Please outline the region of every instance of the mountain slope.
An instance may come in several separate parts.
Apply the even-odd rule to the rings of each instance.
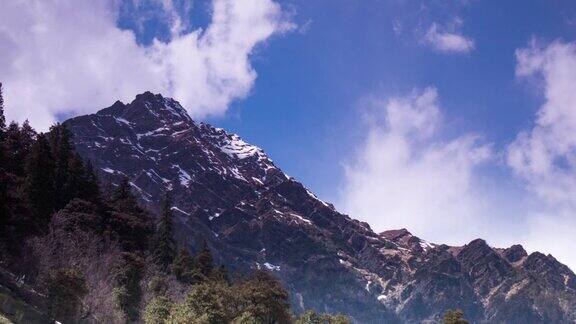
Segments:
[[[195,123],[176,101],[146,92],[129,104],[119,102],[92,115],[77,117],[65,122],[74,135],[75,149],[98,169],[104,186],[112,186],[126,175],[144,206],[156,211],[164,191],[172,189],[179,241],[195,250],[206,239],[218,258],[234,269],[266,268],[278,275],[290,291],[296,309],[314,308],[321,311],[346,313],[363,323],[436,321],[447,308],[462,308],[469,319],[480,322],[514,322],[521,317],[525,323],[552,322],[560,323],[576,321],[576,281],[574,273],[550,256],[534,253],[528,256],[520,246],[514,246],[508,249],[494,249],[481,240],[476,240],[463,247],[450,247],[425,243],[405,230],[389,231],[379,234],[373,232],[368,225],[337,212],[333,206],[318,199],[300,183],[284,174],[261,149],[245,142],[238,136],[203,123]]]

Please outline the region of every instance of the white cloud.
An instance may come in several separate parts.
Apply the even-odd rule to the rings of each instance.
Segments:
[[[437,51],[451,53],[467,53],[475,49],[475,44],[473,40],[461,34],[457,30],[451,31],[441,31],[439,26],[435,23],[433,23],[425,35],[424,42],[428,44]]]
[[[576,223],[576,43],[556,42],[544,46],[533,41],[527,48],[516,51],[517,66],[516,73],[519,78],[535,80],[544,96],[544,101],[536,114],[534,125],[518,134],[514,140],[502,150],[493,151],[490,146],[473,134],[466,134],[449,139],[442,135],[445,125],[438,102],[437,93],[433,88],[386,100],[373,100],[370,105],[368,136],[352,162],[345,165],[345,183],[339,205],[351,215],[369,222],[376,231],[405,227],[420,237],[433,241],[460,245],[480,236],[494,246],[503,247],[518,243],[523,244],[529,252],[538,251],[549,254],[576,270],[576,253],[573,248]]]
[[[397,19],[396,19],[392,21],[392,29],[394,33],[396,36],[400,36],[402,34],[403,30],[403,25],[401,21]]]
[[[446,141],[441,136],[443,125],[436,90],[429,88],[423,91],[416,91],[405,97],[397,97],[384,101],[377,100],[371,103],[377,113],[371,115],[369,135],[354,161],[346,166],[346,181],[341,204],[348,213],[369,222],[377,231],[405,227],[424,238],[440,242],[461,243],[480,233],[484,220],[484,204],[478,179],[477,169],[492,158],[491,147],[471,133]]]
[[[539,207],[527,215],[529,229],[525,236],[526,243],[534,249],[543,250],[552,254],[575,269],[576,265],[576,253],[573,248],[576,229],[576,44],[557,41],[545,46],[533,40],[528,47],[516,51],[517,66],[516,73],[519,78],[530,78],[536,81],[544,96],[544,101],[537,113],[533,127],[520,133],[507,149],[507,162],[516,175],[523,180],[526,189],[532,193]]]
[[[545,101],[537,113],[535,123],[532,129],[520,133],[516,139],[508,148],[508,162],[517,175],[526,180],[530,189],[549,203],[570,203],[576,205],[576,44],[556,42],[544,47],[532,42],[529,48],[517,50],[516,57],[518,62],[516,72],[519,77],[523,78],[534,76],[541,82]]]
[[[256,75],[250,63],[250,56],[256,46],[275,34],[293,28],[286,20],[279,5],[271,0],[213,0],[212,21],[206,29],[186,32],[187,19],[179,19],[169,1],[161,0],[170,20],[172,35],[170,42],[155,41],[149,46],[138,45],[133,32],[119,29],[116,23],[118,8],[114,0],[101,1],[77,0],[5,0],[0,11],[0,76],[4,84],[8,118],[21,121],[28,118],[34,126],[44,129],[55,121],[55,115],[63,113],[86,113],[108,105],[117,99],[129,102],[137,93],[149,90],[175,97],[194,117],[201,118],[207,115],[222,114],[233,100],[245,97],[252,88]]]
[[[576,254],[574,250],[574,244],[576,229],[575,209],[570,208],[553,208],[540,212],[536,212],[529,214],[526,220],[528,226],[526,231],[521,239],[525,244],[526,249],[530,251],[539,251],[552,254],[559,261],[567,265],[574,271],[576,270]]]

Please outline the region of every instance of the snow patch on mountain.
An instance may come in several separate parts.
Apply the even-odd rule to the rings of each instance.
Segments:
[[[265,261],[264,265],[266,268],[267,269],[271,271],[279,271],[281,270],[280,266],[274,265],[270,263],[266,262]]]
[[[178,177],[181,185],[187,187],[189,187],[190,181],[192,180],[192,176],[187,172],[180,167],[180,165],[176,164],[175,164],[171,167],[178,170]]]

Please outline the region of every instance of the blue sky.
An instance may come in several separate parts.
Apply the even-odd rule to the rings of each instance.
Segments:
[[[220,126],[263,148],[281,168],[346,213],[369,222],[376,231],[403,226],[428,240],[460,245],[479,236],[498,246],[520,242],[530,250],[549,252],[576,268],[576,254],[569,248],[576,229],[576,134],[576,58],[576,3],[569,1],[491,1],[311,0],[214,0],[32,1],[36,6],[8,0],[0,24],[0,79],[5,80],[7,99],[19,97],[8,117],[18,120],[30,119],[40,129],[65,116],[92,112],[117,100],[129,101],[137,93],[148,89],[180,100],[194,118]]]
[[[528,86],[515,78],[515,50],[526,46],[533,37],[549,41],[557,39],[575,40],[576,26],[570,24],[571,17],[576,17],[576,6],[568,2],[532,1],[508,1],[497,4],[480,1],[471,1],[456,8],[442,8],[428,3],[429,10],[419,9],[421,2],[393,1],[289,1],[282,4],[293,9],[298,26],[306,26],[304,32],[295,31],[275,38],[255,51],[254,65],[259,77],[248,99],[234,103],[225,118],[212,118],[210,122],[234,131],[263,147],[288,173],[302,180],[323,197],[334,200],[342,180],[341,160],[355,151],[355,146],[365,134],[359,103],[366,95],[395,95],[409,91],[415,87],[435,86],[438,90],[445,113],[450,122],[450,131],[471,130],[482,133],[498,145],[504,145],[515,137],[520,129],[533,122],[533,116],[542,99]],[[417,29],[426,30],[433,21],[450,21],[456,15],[464,20],[462,32],[475,40],[476,48],[471,53],[461,54],[438,53],[421,43]],[[403,23],[404,29],[399,36],[393,31],[395,21]]]

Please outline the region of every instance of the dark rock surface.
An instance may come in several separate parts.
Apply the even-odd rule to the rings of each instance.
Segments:
[[[300,183],[284,174],[261,149],[245,142],[238,136],[203,123],[195,123],[176,101],[146,92],[129,104],[118,103],[95,114],[73,118],[65,122],[74,135],[74,141],[78,152],[99,170],[104,187],[115,186],[123,175],[129,178],[143,205],[156,211],[163,192],[173,190],[178,240],[193,249],[206,239],[219,260],[235,270],[244,271],[255,268],[267,268],[278,276],[290,291],[295,310],[313,308],[325,312],[349,314],[360,323],[437,322],[446,309],[461,308],[471,322],[508,323],[573,323],[576,319],[576,280],[573,272],[552,257],[537,253],[527,254],[521,246],[513,246],[507,249],[494,249],[481,240],[475,240],[463,247],[451,247],[424,242],[404,229],[374,233],[368,225],[340,213],[331,205],[318,199]]]

